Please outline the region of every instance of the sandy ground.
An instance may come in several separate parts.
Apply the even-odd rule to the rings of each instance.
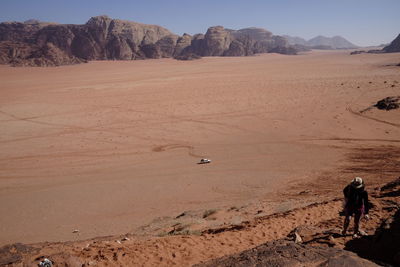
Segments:
[[[343,162],[349,158],[349,149],[368,149],[372,147],[398,147],[400,134],[400,110],[386,112],[371,110],[360,113],[378,100],[387,96],[400,95],[400,68],[386,65],[400,62],[400,54],[373,55],[369,54],[350,56],[348,51],[326,52],[318,51],[298,56],[288,56],[272,54],[239,58],[204,58],[198,61],[182,62],[169,59],[126,62],[93,62],[81,65],[52,68],[22,68],[0,67],[0,243],[53,241],[72,240],[131,232],[157,218],[174,217],[185,211],[241,207],[260,202],[264,213],[280,212],[293,208],[295,201],[287,202],[284,194],[288,186],[299,185],[295,190],[308,190],[311,182],[326,177],[340,177],[341,180],[320,180],[339,191],[358,169],[350,166],[348,172],[343,172]],[[206,165],[195,164],[203,157],[211,158],[213,163]],[[388,156],[384,151],[372,162],[379,164]],[[312,188],[321,194],[325,184],[314,183]],[[363,170],[370,179],[383,174]],[[243,220],[247,218],[228,215],[231,220]],[[324,198],[324,195],[314,194],[314,198]],[[79,234],[71,233],[78,228]]]

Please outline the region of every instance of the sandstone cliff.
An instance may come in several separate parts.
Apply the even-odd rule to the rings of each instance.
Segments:
[[[226,29],[221,26],[216,26],[214,27],[210,27],[205,35],[195,35],[192,40],[191,45],[182,51],[183,54],[188,53],[193,53],[202,56],[247,56],[259,53],[269,53],[296,54],[297,50],[292,46],[290,46],[285,38],[279,36],[275,36],[267,30],[259,28],[248,28],[237,30]]]
[[[0,23],[0,63],[16,65],[45,65],[49,66],[79,63],[88,60],[104,60],[108,59],[129,60],[134,59],[168,57],[172,55],[178,37],[166,29],[155,25],[148,25],[127,21],[112,19],[106,16],[92,17],[85,25],[44,24],[39,22],[29,23]]]
[[[276,36],[266,30],[258,28],[248,28],[235,31],[226,29],[221,26],[210,27],[205,35],[199,34],[192,36],[185,34],[181,37],[160,26],[144,24],[110,18],[106,16],[92,17],[86,24],[81,25],[46,23],[35,21],[27,21],[23,23],[15,22],[0,23],[0,64],[10,64],[14,66],[55,66],[85,62],[89,60],[128,60],[152,58],[173,57],[180,59],[193,59],[202,56],[246,56],[261,53],[273,52],[287,54],[296,54],[296,49],[288,45],[286,39]]]

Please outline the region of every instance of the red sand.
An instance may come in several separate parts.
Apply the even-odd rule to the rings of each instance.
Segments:
[[[210,209],[226,206],[242,205],[259,200],[287,187],[289,181],[303,182],[312,181],[326,172],[335,171],[346,153],[336,143],[353,142],[356,146],[396,144],[400,135],[398,110],[388,113],[372,110],[360,115],[358,111],[365,109],[381,98],[399,94],[400,68],[386,65],[400,61],[400,54],[367,54],[350,56],[347,51],[317,52],[296,56],[268,54],[253,57],[233,58],[206,58],[190,62],[183,62],[170,59],[137,61],[101,62],[54,68],[22,68],[0,67],[0,243],[73,240],[105,235],[126,233],[160,216],[175,216],[186,210]],[[212,164],[196,165],[201,157],[212,158]],[[71,233],[75,229],[79,229],[79,235]]]

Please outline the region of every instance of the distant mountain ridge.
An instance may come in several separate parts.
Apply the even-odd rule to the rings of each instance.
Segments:
[[[285,37],[290,45],[303,45],[312,48],[334,49],[352,49],[357,48],[359,47],[355,45],[350,42],[344,38],[340,36],[329,37],[321,36],[317,36],[309,40],[308,41],[300,37],[294,37],[287,35],[282,36]]]
[[[30,20],[23,23],[17,22],[10,22],[0,23],[0,64],[10,64],[14,66],[54,66],[79,63],[91,60],[128,60],[171,57],[182,59],[190,59],[202,56],[248,56],[257,53],[266,53],[273,52],[285,54],[296,54],[297,50],[294,46],[290,46],[285,38],[273,35],[269,31],[259,28],[249,28],[238,30],[232,30],[219,26],[210,27],[205,34],[197,34],[193,36],[186,34],[179,36],[160,26],[144,24],[130,21],[114,19],[107,16],[97,16],[89,19],[87,23],[81,25],[48,23]]]

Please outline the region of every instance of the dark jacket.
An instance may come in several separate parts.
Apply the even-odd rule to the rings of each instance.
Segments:
[[[345,207],[353,210],[357,210],[362,209],[363,206],[364,208],[364,214],[368,214],[369,210],[368,197],[368,193],[365,191],[364,186],[358,189],[355,188],[350,184],[343,189],[343,193],[346,200],[346,205]]]

